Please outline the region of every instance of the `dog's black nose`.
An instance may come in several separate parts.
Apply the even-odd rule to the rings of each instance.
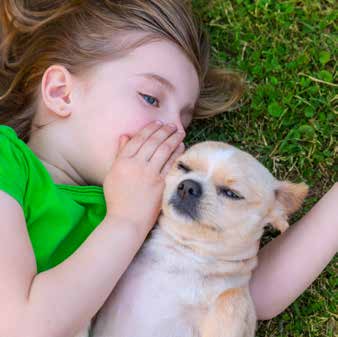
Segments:
[[[190,217],[193,221],[200,221],[199,205],[201,201],[203,192],[201,184],[191,179],[186,179],[179,184],[177,188],[176,192],[174,192],[170,200],[169,199],[169,204],[172,204],[174,209],[180,214]]]
[[[202,193],[202,189],[201,184],[191,179],[186,179],[179,184],[177,189],[177,193],[182,200],[186,198],[191,199],[189,198],[194,198],[198,199],[201,195]]]

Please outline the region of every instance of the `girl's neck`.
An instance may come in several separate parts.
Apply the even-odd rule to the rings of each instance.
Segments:
[[[79,185],[76,181],[71,178],[64,170],[58,167],[51,164],[40,158],[39,158],[51,176],[55,184],[77,185]]]
[[[40,160],[50,175],[55,184],[80,185],[86,185],[86,183],[62,154],[52,143],[44,138],[42,132],[34,132],[31,136],[27,144],[30,148]],[[48,144],[48,152],[47,149],[47,142]]]

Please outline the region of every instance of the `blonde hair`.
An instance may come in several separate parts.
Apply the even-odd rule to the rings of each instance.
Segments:
[[[160,38],[168,39],[177,44],[193,64],[199,76],[201,92],[192,118],[207,118],[228,110],[240,97],[244,88],[244,81],[238,73],[210,64],[210,52],[209,37],[202,27],[197,17],[193,15],[190,2],[179,0],[100,0],[56,0],[52,1],[48,0],[1,0],[0,7],[0,76],[0,124],[5,124],[14,128],[20,138],[26,142],[29,140],[32,121],[37,107],[38,89],[45,70],[53,64],[62,64],[71,74],[79,74],[103,60],[121,57],[133,49],[149,41]],[[134,43],[120,47],[115,42],[121,34],[127,31],[142,31],[149,34]]]

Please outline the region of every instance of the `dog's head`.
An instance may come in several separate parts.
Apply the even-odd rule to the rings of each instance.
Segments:
[[[259,239],[263,233],[263,227],[269,223],[282,232],[286,230],[288,226],[287,217],[300,207],[308,191],[307,185],[303,183],[297,184],[285,181],[279,181],[257,160],[249,154],[223,142],[207,141],[193,145],[179,157],[166,177],[166,181],[162,205],[162,215],[159,222],[169,233],[187,241],[227,241],[239,245]]]

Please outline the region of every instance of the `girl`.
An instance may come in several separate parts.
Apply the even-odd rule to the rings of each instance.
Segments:
[[[209,65],[209,45],[208,38],[185,4],[178,0],[132,0],[34,1],[2,0],[0,6],[1,29],[0,80],[0,145],[0,296],[3,308],[0,318],[0,336],[55,337],[73,336],[84,327],[100,308],[131,261],[157,219],[166,174],[182,151],[185,132],[193,118],[206,118],[225,111],[240,98],[244,83],[238,75]],[[251,288],[259,319],[270,319],[282,311],[303,292],[325,267],[337,250],[338,225],[335,207],[338,197],[337,183],[309,213],[289,230],[268,244],[260,251],[259,264],[252,278]],[[163,125],[155,124],[158,119]]]

